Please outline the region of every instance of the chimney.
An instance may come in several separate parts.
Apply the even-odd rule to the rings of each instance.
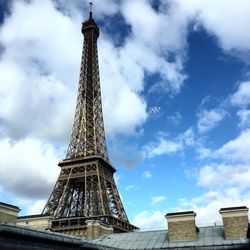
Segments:
[[[223,221],[225,238],[228,239],[234,239],[245,238],[247,237],[248,225],[248,208],[245,206],[241,206],[239,207],[235,207],[221,208],[219,212],[222,216]]]
[[[113,227],[109,225],[104,224],[98,220],[86,220],[87,228],[87,230],[85,236],[88,239],[94,239],[98,238],[103,235],[106,234],[112,234],[113,232]]]
[[[165,217],[166,217],[168,224],[168,237],[170,242],[173,241],[193,241],[197,239],[197,229],[195,222],[195,218],[196,214],[192,211],[187,211],[185,212],[167,213]]]

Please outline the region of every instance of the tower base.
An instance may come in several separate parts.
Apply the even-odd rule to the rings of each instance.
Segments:
[[[80,236],[86,237],[88,239],[94,239],[106,234],[118,233],[134,231],[138,228],[126,222],[120,220],[112,216],[106,215],[108,216],[85,217],[87,218],[81,217],[75,218],[66,218],[56,219],[52,221],[51,230],[57,232],[69,235]]]

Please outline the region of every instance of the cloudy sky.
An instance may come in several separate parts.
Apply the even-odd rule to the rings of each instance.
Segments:
[[[197,220],[200,225],[220,221],[219,209],[226,206],[243,205],[250,207],[250,45],[250,0],[96,0],[94,4],[94,17],[101,30],[98,44],[104,118],[110,160],[117,170],[115,178],[130,221],[144,229],[165,228],[164,213],[193,209],[197,214]],[[40,213],[54,185],[59,172],[58,162],[64,158],[70,134],[75,107],[82,46],[81,24],[88,16],[88,1],[38,0],[0,0],[0,201],[18,205],[22,210],[21,215]]]

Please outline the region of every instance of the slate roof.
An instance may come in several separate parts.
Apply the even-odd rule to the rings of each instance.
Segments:
[[[48,231],[38,230],[12,224],[0,223],[0,247],[1,245],[1,234],[5,235],[9,233],[15,235],[21,235],[22,237],[27,237],[35,239],[36,244],[43,240],[48,240],[56,242],[68,243],[80,248],[78,249],[87,249],[104,250],[135,249],[139,250],[146,249],[160,250],[167,249],[180,249],[178,250],[197,249],[215,250],[224,249],[250,249],[250,243],[249,239],[225,240],[223,226],[219,226],[201,227],[198,233],[198,237],[196,241],[170,242],[168,241],[167,230],[140,232],[123,233],[106,235],[94,240],[87,240],[87,239],[78,237],[65,235]]]
[[[6,203],[2,202],[0,202],[0,205],[11,208],[15,209],[20,211],[20,208],[16,206]]]
[[[15,224],[7,223],[0,223],[0,236],[6,234],[20,235],[23,237],[28,237],[35,238],[38,240],[48,240],[62,242],[66,243],[79,244],[79,245],[82,243],[81,238],[74,236],[70,236],[54,232],[42,230],[34,229],[29,227],[21,226]]]
[[[41,218],[51,216],[48,214],[37,214],[33,215],[19,216],[16,218],[20,219],[26,219],[37,218]]]
[[[212,250],[221,249],[250,249],[249,239],[225,240],[224,235],[224,231],[223,226],[212,226],[208,227],[202,227],[198,233],[198,237],[196,241],[187,241],[169,242],[167,236],[167,230],[152,231],[142,232],[124,233],[108,235],[103,236],[88,243],[90,247],[91,244],[94,249],[134,249],[200,249],[214,249]]]

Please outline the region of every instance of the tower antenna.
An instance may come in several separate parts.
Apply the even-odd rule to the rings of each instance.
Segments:
[[[92,19],[92,15],[93,3],[91,0],[89,3],[89,9],[90,19]]]

